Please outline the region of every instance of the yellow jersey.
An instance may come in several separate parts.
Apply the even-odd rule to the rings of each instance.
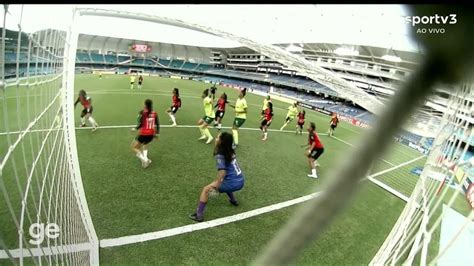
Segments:
[[[235,117],[237,118],[246,119],[246,113],[241,113],[239,112],[244,112],[247,107],[248,107],[245,98],[239,99],[241,98],[238,98],[235,105],[235,109],[236,113]]]
[[[203,99],[203,103],[206,117],[207,116],[213,118],[215,117],[215,114],[213,110],[213,101],[211,97],[209,96],[208,96]]]
[[[292,105],[293,106],[289,106],[288,109],[287,117],[294,117],[292,118],[296,117],[296,116],[298,112],[298,111],[297,107],[296,107]]]
[[[262,110],[266,110],[267,108],[268,103],[268,99],[266,98],[265,97],[264,102],[262,108]]]
[[[133,83],[135,82],[135,78],[137,77],[134,76],[130,76],[130,82]]]

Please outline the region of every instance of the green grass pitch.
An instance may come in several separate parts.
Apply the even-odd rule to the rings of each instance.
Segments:
[[[152,99],[162,126],[171,124],[165,111],[171,104],[171,92],[174,87],[180,88],[182,107],[177,114],[177,125],[195,126],[204,113],[200,95],[209,84],[193,81],[151,77],[145,77],[142,90],[130,90],[128,75],[104,75],[102,79],[95,75],[76,75],[75,93],[84,88],[92,98],[93,116],[100,126],[111,126],[92,132],[89,128],[76,130],[77,146],[82,177],[90,211],[99,240],[169,229],[195,223],[186,216],[196,208],[201,188],[216,178],[215,162],[212,155],[213,147],[197,140],[200,136],[197,127],[162,127],[159,139],[150,144],[148,157],[154,161],[149,168],[143,169],[129,146],[136,134],[128,125],[135,125],[138,112],[146,98]],[[237,157],[246,181],[244,188],[235,194],[240,206],[230,206],[224,194],[210,201],[205,211],[205,219],[210,220],[240,213],[310,194],[326,181],[326,174],[337,167],[351,147],[345,142],[356,144],[364,130],[342,122],[335,132],[336,139],[325,135],[329,125],[329,117],[307,109],[306,124],[314,121],[326,150],[319,160],[321,166],[318,170],[319,179],[315,180],[306,176],[310,171],[301,145],[307,143],[307,134],[297,135],[293,132],[269,132],[268,141],[261,141],[261,131],[240,129]],[[234,223],[153,241],[100,250],[101,264],[109,265],[122,264],[248,264],[291,216],[297,205]],[[318,242],[309,245],[298,260],[297,264],[331,264],[340,265],[369,263],[389,232],[404,206],[404,202],[367,180],[362,182],[361,190],[344,213],[331,225]],[[409,196],[416,182],[416,177],[408,171],[424,164],[425,158],[411,164],[375,178]],[[420,156],[418,152],[394,142],[390,151],[372,167],[371,173],[382,171]],[[244,128],[258,128],[263,97],[248,93],[246,97],[249,108]],[[275,115],[270,129],[279,129],[284,121],[289,104],[273,100]],[[226,91],[230,102],[237,100],[237,90],[218,86],[217,96]],[[234,117],[233,108],[227,107],[222,126],[231,127]],[[8,112],[10,131],[20,128],[16,112]],[[2,135],[0,145],[2,151],[8,147],[8,141]],[[79,115],[82,109],[80,105],[75,110],[76,127],[79,125]],[[11,230],[5,237],[13,242],[16,238],[15,230]],[[0,209],[0,219],[8,220],[9,213]],[[6,185],[14,190],[15,183],[7,180]],[[285,130],[295,130],[294,120]],[[211,129],[212,136],[217,136],[217,129]],[[30,113],[39,111],[31,107]],[[20,106],[27,105],[23,99]]]

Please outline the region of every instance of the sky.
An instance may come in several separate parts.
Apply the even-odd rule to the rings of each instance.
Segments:
[[[408,10],[402,5],[78,5],[79,8],[92,8],[109,9],[141,13],[177,19],[210,27],[251,39],[264,44],[285,43],[314,43],[323,42],[332,43],[366,45],[412,51],[417,51],[417,46],[408,35],[409,26],[403,21],[403,16],[408,14]],[[172,26],[134,20],[91,16],[80,16],[76,27],[80,33],[150,41],[209,47],[237,47],[241,44],[211,35]],[[21,15],[22,31],[31,32],[47,28],[66,30],[71,21],[73,5],[10,5],[5,28],[17,30]],[[4,21],[2,16],[1,20],[2,26]]]

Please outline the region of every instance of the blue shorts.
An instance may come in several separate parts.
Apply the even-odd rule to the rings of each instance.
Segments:
[[[228,182],[224,181],[218,189],[220,193],[232,192],[239,191],[244,186],[244,182],[243,180],[240,182]]]

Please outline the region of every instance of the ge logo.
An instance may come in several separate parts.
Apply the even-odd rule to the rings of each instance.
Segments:
[[[44,224],[42,223],[32,223],[29,229],[29,233],[32,239],[29,240],[29,243],[33,245],[39,245],[44,241],[45,237],[45,236],[51,239],[55,239],[59,237],[59,226],[55,223]]]

